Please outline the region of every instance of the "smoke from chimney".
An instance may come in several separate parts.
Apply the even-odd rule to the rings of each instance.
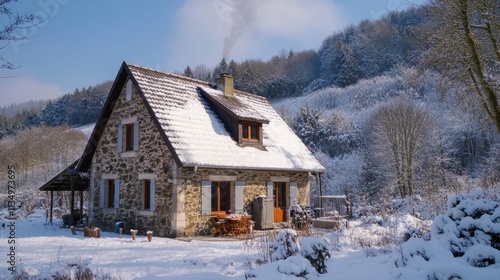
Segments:
[[[244,20],[242,16],[238,16],[236,12],[235,11],[230,27],[230,31],[228,36],[224,38],[223,55],[224,58],[227,58],[230,52],[242,33],[244,28]]]
[[[247,27],[251,24],[252,20],[252,5],[241,0],[218,0],[214,2],[214,8],[223,24],[229,29],[228,35],[224,38],[223,43],[223,47],[222,54],[224,58],[228,58],[229,54],[240,37]]]

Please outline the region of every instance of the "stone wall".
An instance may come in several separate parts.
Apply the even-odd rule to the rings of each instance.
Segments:
[[[235,176],[237,181],[244,181],[243,195],[244,193],[244,209],[247,213],[252,214],[252,202],[257,195],[266,195],[267,189],[267,181],[271,180],[271,177],[281,177],[297,182],[297,203],[309,205],[309,172],[293,172],[238,170],[229,170],[207,169],[198,168],[196,173],[191,169],[184,169],[182,172],[185,181],[184,194],[185,201],[184,206],[186,213],[186,221],[184,235],[188,236],[209,234],[210,228],[209,216],[201,215],[201,182],[204,180],[209,180],[209,176]]]
[[[93,206],[94,211],[92,223],[104,230],[113,230],[116,222],[124,221],[124,232],[128,233],[130,229],[137,229],[139,234],[145,234],[149,230],[154,230],[154,234],[160,236],[169,236],[171,232],[170,214],[172,206],[172,180],[171,171],[173,163],[172,157],[160,134],[141,99],[135,90],[132,91],[132,100],[126,102],[125,97],[126,86],[124,86],[96,149],[94,168],[95,172],[93,185],[94,189]],[[134,153],[129,153],[125,156],[117,151],[118,128],[122,120],[136,116],[139,122],[139,150]],[[120,200],[118,209],[99,207],[100,195],[100,181],[104,174],[116,174],[120,180]],[[155,212],[142,210],[142,195],[143,181],[139,179],[139,174],[154,174],[156,187],[155,197],[156,207]]]

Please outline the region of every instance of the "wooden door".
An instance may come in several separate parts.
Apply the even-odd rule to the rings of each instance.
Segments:
[[[287,205],[286,204],[287,201],[286,196],[286,183],[284,182],[276,182],[274,183],[273,194],[274,218],[274,222],[284,222],[286,217],[285,213]]]

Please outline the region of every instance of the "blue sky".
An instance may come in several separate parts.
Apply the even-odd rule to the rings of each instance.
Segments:
[[[30,39],[14,42],[0,50],[1,56],[20,67],[15,70],[0,70],[0,106],[31,100],[54,98],[81,88],[114,79],[122,61],[128,62],[168,72],[182,71],[187,65],[194,66],[202,64],[212,67],[218,63],[226,50],[228,60],[267,59],[281,50],[295,50],[318,49],[325,38],[351,24],[356,24],[363,19],[376,19],[391,10],[399,10],[426,0],[378,0],[360,1],[350,0],[198,0],[176,1],[153,0],[141,1],[126,0],[118,1],[40,0],[36,1],[23,0],[18,4],[12,4],[12,8],[22,13],[36,13],[47,20],[30,30],[34,34]]]

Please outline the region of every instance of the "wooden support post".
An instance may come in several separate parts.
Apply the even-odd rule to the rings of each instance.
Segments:
[[[71,180],[71,201],[69,221],[69,225],[72,226],[74,223],[74,219],[73,221],[74,215],[74,203],[75,199],[74,184],[74,176],[70,176]]]
[[[83,187],[80,191],[80,219],[81,223],[83,223],[83,219],[82,221],[83,215]]]
[[[50,191],[50,215],[49,213],[50,220],[50,224],[54,223],[53,222],[53,209],[54,197],[53,192],[55,191]]]

